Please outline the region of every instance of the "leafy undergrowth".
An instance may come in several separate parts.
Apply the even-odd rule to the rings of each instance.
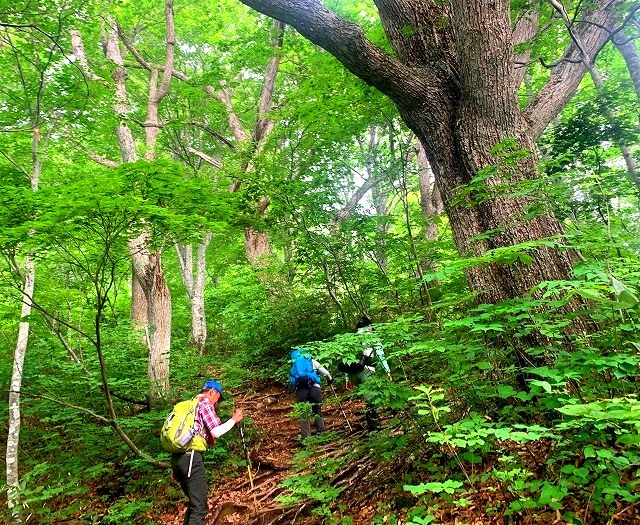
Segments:
[[[481,455],[463,456],[460,450],[448,445],[430,443],[414,418],[407,412],[381,411],[383,426],[379,432],[369,433],[365,430],[362,401],[338,388],[339,399],[325,391],[324,410],[327,432],[300,444],[298,423],[291,417],[292,394],[276,384],[252,393],[235,396],[237,404],[244,407],[249,418],[246,428],[251,461],[251,479],[247,467],[238,466],[236,476],[211,482],[209,525],[236,524],[328,524],[361,525],[394,523],[409,524],[518,524],[525,525],[557,523],[590,524],[601,523],[638,524],[640,517],[634,498],[627,502],[617,492],[609,508],[595,507],[590,499],[594,490],[585,490],[581,496],[568,498],[561,479],[551,483],[548,475],[553,453],[553,441],[544,436],[524,443],[509,439],[497,441],[492,449]],[[178,525],[182,523],[184,507],[163,510],[156,519],[159,524]],[[565,465],[563,480],[577,474]],[[585,458],[576,453],[574,460],[584,462]]]
[[[323,408],[327,431],[300,443],[298,422],[292,418],[293,394],[281,385],[273,384],[248,392],[234,392],[235,405],[245,408],[245,435],[252,467],[237,458],[244,456],[240,434],[235,430],[224,438],[225,468],[212,466],[221,451],[214,447],[207,455],[211,470],[208,525],[241,524],[329,524],[352,525],[387,524],[419,525],[432,524],[514,524],[640,524],[636,494],[625,494],[620,484],[634,485],[635,471],[622,475],[600,492],[612,494],[594,503],[596,487],[585,482],[584,490],[568,490],[569,485],[576,487],[592,459],[577,451],[558,466],[558,443],[530,425],[526,440],[511,439],[508,435],[480,448],[472,446],[481,429],[487,437],[491,423],[476,421],[464,432],[457,426],[457,438],[439,441],[409,411],[380,411],[383,426],[379,432],[368,433],[364,427],[363,404],[358,397],[338,388],[339,401],[327,387]],[[170,473],[120,467],[84,489],[88,492],[73,518],[53,523],[72,525],[108,523],[181,525],[186,502],[177,484],[167,481]],[[74,505],[75,498],[54,499],[59,505]],[[122,495],[125,478],[127,487],[139,486],[139,490]],[[28,523],[39,523],[35,509]],[[604,449],[593,449],[593,457],[604,454]]]

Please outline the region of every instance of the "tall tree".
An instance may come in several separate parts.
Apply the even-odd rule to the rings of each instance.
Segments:
[[[148,62],[136,49],[117,21],[103,37],[103,48],[107,57],[114,65],[112,77],[115,84],[114,109],[120,120],[117,133],[123,163],[137,160],[135,142],[127,121],[130,110],[126,81],[127,76],[124,61],[125,52],[130,52],[141,67],[148,71],[149,77],[146,107],[146,118],[143,124],[145,135],[145,159],[150,160],[156,159],[156,143],[162,124],[159,115],[160,102],[166,97],[174,70],[176,36],[172,0],[166,0],[164,4],[165,44],[164,62],[161,66]],[[150,231],[144,231],[129,243],[132,259],[132,318],[144,329],[149,352],[148,372],[151,383],[151,396],[156,397],[168,388],[171,335],[171,297],[162,267],[162,252],[150,248]]]
[[[240,119],[234,110],[228,90],[223,85],[217,96],[227,109],[229,126],[232,131],[237,142],[242,145],[249,145],[247,159],[241,169],[239,175],[245,175],[254,171],[255,157],[262,152],[269,134],[273,130],[274,122],[270,117],[274,101],[275,88],[282,54],[282,48],[285,31],[285,25],[275,20],[270,43],[272,51],[264,74],[257,115],[250,134],[245,130]],[[264,263],[266,257],[272,253],[267,232],[258,230],[253,227],[247,227],[244,232],[245,248],[247,258],[252,264]],[[255,205],[255,211],[259,216],[265,213],[269,205],[269,199],[264,195]],[[232,192],[238,191],[243,181],[239,176],[232,184],[230,188]]]
[[[64,70],[62,63],[61,44],[65,15],[57,16],[45,10],[40,21],[41,27],[24,23],[0,27],[0,46],[3,50],[3,66],[12,71],[12,78],[2,89],[14,104],[2,110],[2,130],[14,135],[31,136],[29,150],[27,140],[13,141],[0,145],[0,153],[13,169],[25,177],[32,192],[37,192],[50,139],[55,130],[60,101],[51,96],[51,92],[61,87],[54,72],[56,68]],[[6,452],[7,501],[14,523],[22,523],[20,490],[19,451],[21,420],[21,396],[24,366],[30,331],[30,316],[32,312],[36,272],[34,253],[28,252],[18,257],[9,257],[9,264],[21,287],[20,296],[20,316],[8,399],[9,411]]]
[[[552,69],[547,82],[526,108],[520,109],[517,97],[517,76],[514,71],[514,37],[511,23],[512,12],[508,1],[488,2],[484,0],[441,2],[429,0],[374,0],[393,56],[365,37],[361,27],[341,17],[317,0],[240,0],[245,4],[295,27],[300,33],[332,54],[352,72],[393,100],[405,122],[423,144],[450,222],[457,247],[462,256],[480,256],[491,250],[523,243],[534,243],[563,234],[563,227],[548,210],[528,218],[531,198],[521,196],[506,197],[496,189],[506,181],[529,180],[537,177],[533,143],[572,96],[586,71],[583,55],[594,61],[615,27],[614,4],[602,0],[582,6],[574,18],[573,33],[579,37],[581,46],[569,38],[565,51]],[[524,294],[541,281],[568,277],[572,268],[571,254],[540,245],[533,251],[531,262],[507,265],[495,263],[467,269],[467,280],[483,302],[496,302]],[[488,169],[494,169],[484,183],[489,195],[479,201],[460,197],[460,189],[466,187]],[[509,139],[515,140],[514,148],[528,151],[514,166],[500,163],[495,147]]]
[[[593,82],[598,93],[603,94],[605,87],[604,82],[593,61],[580,38],[573,30],[573,24],[562,4],[554,1],[552,4],[562,19],[573,40],[581,51],[581,59]],[[638,168],[630,148],[623,142],[617,140],[617,144],[620,148],[628,171],[632,178],[636,181],[636,185],[640,187]],[[616,116],[613,110],[609,106],[605,110],[605,114],[611,125],[615,126],[616,120]]]

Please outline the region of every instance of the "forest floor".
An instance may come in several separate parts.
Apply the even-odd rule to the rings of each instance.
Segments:
[[[313,457],[309,459],[309,468],[313,470],[313,463],[319,458],[338,457],[348,454],[356,442],[362,442],[367,436],[362,401],[356,398],[338,400],[334,393],[343,394],[345,389],[338,387],[333,392],[330,386],[323,387],[323,412],[328,442],[305,445],[300,441],[300,424],[291,415],[295,398],[291,391],[278,384],[272,384],[250,394],[234,393],[235,408],[243,408],[246,416],[250,421],[245,429],[251,463],[251,479],[247,468],[241,473],[241,477],[224,480],[210,480],[209,513],[206,525],[246,524],[259,525],[275,523],[286,524],[290,523],[311,524],[324,523],[325,519],[309,514],[314,503],[303,498],[298,504],[286,505],[277,500],[277,496],[285,494],[285,488],[281,486],[281,482],[292,475],[294,455],[306,447]],[[370,469],[373,465],[351,465],[339,473],[343,487],[342,507],[346,509],[340,514],[351,517],[353,525],[371,524],[382,495],[365,503],[359,502],[354,506],[344,497],[363,477],[359,472],[362,468]],[[185,511],[184,507],[164,512],[160,518],[162,523],[168,525],[181,525]],[[367,493],[377,493],[377,487],[370,487]]]
[[[386,446],[389,451],[405,437],[402,426],[381,412],[383,428],[379,433],[368,434],[364,422],[362,401],[354,395],[339,401],[330,387],[325,386],[323,408],[328,440],[309,445],[300,443],[298,422],[291,417],[294,395],[282,386],[273,384],[249,394],[235,393],[236,407],[242,407],[250,421],[247,427],[251,462],[251,480],[247,468],[237,478],[211,481],[207,525],[248,524],[252,525],[283,524],[319,525],[329,521],[310,512],[319,506],[318,502],[304,497],[295,502],[283,503],[276,497],[288,495],[281,482],[293,475],[301,476],[314,471],[315,465],[335,458],[341,467],[332,471],[318,491],[334,488],[340,491],[338,498],[330,504],[331,522],[360,525],[408,523],[407,512],[420,501],[403,489],[403,473],[411,472],[416,464],[424,465],[433,461],[429,452],[406,453],[387,461],[379,461],[378,454]],[[510,501],[510,493],[499,488],[495,480],[488,482],[477,482],[465,495],[467,504],[456,506],[451,500],[430,511],[435,517],[434,523],[477,525],[529,525],[565,523],[560,512],[547,510],[508,517],[503,514]],[[640,523],[640,515],[634,504],[616,508],[614,519],[602,521],[590,514],[588,502],[575,501],[567,506],[584,520],[578,523],[611,523],[628,525]],[[532,456],[530,468],[535,469],[545,462],[548,447],[542,441],[524,451],[511,444],[513,454]],[[160,516],[161,524],[181,525],[185,508],[170,508]],[[498,461],[489,457],[484,464],[476,466],[475,474],[491,471]],[[294,462],[294,455],[307,448],[309,455],[306,460]],[[414,479],[414,483],[431,481],[427,479]],[[346,393],[343,388],[337,387],[338,395]],[[349,461],[355,451],[358,461]],[[370,452],[375,448],[379,451],[375,456]]]

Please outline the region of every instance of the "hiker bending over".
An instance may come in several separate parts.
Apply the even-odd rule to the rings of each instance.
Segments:
[[[327,378],[330,385],[333,381],[331,374],[314,359],[309,356],[299,349],[295,349],[291,354],[292,365],[290,371],[290,380],[296,395],[296,403],[307,402],[312,403],[312,411],[315,417],[315,421],[317,433],[322,433],[325,429],[324,422],[321,412],[322,395],[321,388],[321,380],[318,371]],[[301,434],[304,439],[311,434],[310,420],[304,417],[300,419]]]
[[[387,375],[389,381],[393,381],[390,369],[386,359],[382,345],[380,341],[366,342],[359,361],[350,365],[340,364],[339,369],[347,374],[348,379],[347,384],[347,389],[350,390],[362,384],[375,373],[378,365],[380,365]],[[364,392],[365,412],[365,418],[368,430],[375,430],[380,427],[376,406],[371,402],[373,394]],[[372,333],[372,328],[369,326],[373,323],[367,316],[362,316],[357,325],[356,330],[358,334]]]
[[[184,518],[183,525],[203,525],[208,509],[207,495],[208,491],[208,482],[202,453],[210,446],[214,444],[215,439],[226,433],[244,418],[242,409],[235,410],[231,418],[223,424],[216,412],[216,404],[219,400],[224,399],[221,386],[217,381],[208,380],[204,384],[198,397],[198,402],[195,414],[194,428],[195,434],[186,452],[173,453],[171,459],[172,477],[179,482],[182,489],[189,499],[188,507]]]

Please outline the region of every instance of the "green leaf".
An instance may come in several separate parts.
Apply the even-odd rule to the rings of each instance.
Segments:
[[[620,302],[630,308],[631,308],[637,305],[639,301],[633,292],[624,284],[613,277],[610,277],[617,297]]]

